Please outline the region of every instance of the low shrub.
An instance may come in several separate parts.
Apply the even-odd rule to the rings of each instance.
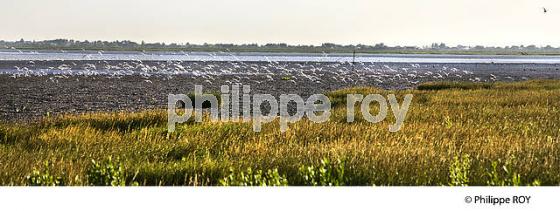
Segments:
[[[242,171],[238,172],[230,168],[230,174],[219,181],[220,185],[225,186],[288,186],[288,181],[285,176],[278,173],[278,169],[274,169],[263,172],[262,170],[258,170],[254,171],[249,167],[246,171]]]
[[[345,163],[339,159],[335,163],[331,163],[329,159],[323,158],[318,166],[311,165],[307,166],[304,165],[299,168],[299,172],[303,179],[305,185],[314,186],[343,186],[345,183],[344,179]]]
[[[216,97],[218,104],[218,106],[221,105],[221,94],[218,92],[212,92],[210,93],[206,93],[202,94],[204,95],[208,94]],[[192,107],[195,108],[196,102],[195,100],[198,95],[197,95],[194,93],[189,93],[188,92],[187,97],[189,97],[192,103]],[[211,102],[209,101],[204,101],[202,104],[202,108],[205,109],[207,108],[211,108]],[[186,106],[183,104],[178,107],[183,108]]]
[[[92,159],[89,167],[86,174],[88,184],[96,186],[125,186],[125,172],[124,167],[117,161],[119,160],[114,161],[110,156],[108,158],[100,162]]]
[[[58,176],[54,175],[51,169],[52,166],[47,160],[44,164],[44,168],[45,169],[41,170],[34,169],[30,175],[26,176],[26,181],[28,185],[33,186],[64,186],[65,182],[61,176]]]
[[[467,186],[469,183],[469,173],[471,166],[471,161],[469,156],[468,154],[466,155],[462,155],[461,157],[455,156],[453,162],[450,167],[449,169],[450,173],[450,181],[449,185],[452,186]]]

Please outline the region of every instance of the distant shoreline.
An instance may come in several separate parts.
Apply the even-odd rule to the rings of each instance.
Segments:
[[[243,43],[239,44],[225,43],[209,43],[199,44],[186,42],[186,43],[143,42],[138,42],[127,40],[117,40],[113,41],[93,40],[58,39],[46,40],[27,40],[21,39],[17,41],[12,41],[0,40],[0,49],[10,50],[35,51],[82,51],[145,52],[221,52],[231,53],[236,52],[275,53],[320,53],[334,54],[332,53],[357,54],[439,54],[462,55],[560,55],[560,47],[554,47],[550,45],[543,46],[529,45],[489,46],[477,45],[463,45],[449,46],[444,43],[434,43],[425,46],[403,45],[390,46],[383,43],[355,44],[339,44],[327,42],[317,45],[309,44],[263,43]]]

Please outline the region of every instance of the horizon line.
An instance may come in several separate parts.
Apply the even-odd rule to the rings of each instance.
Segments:
[[[90,40],[84,39],[61,38],[36,40],[34,39],[28,40],[24,38],[20,38],[19,40],[8,40],[0,39],[0,42],[14,42],[14,43],[23,41],[26,42],[43,42],[61,40],[84,42],[132,42],[138,44],[162,44],[167,46],[175,44],[176,45],[233,45],[237,46],[250,45],[264,46],[269,44],[273,44],[277,45],[284,44],[290,47],[321,47],[322,45],[329,44],[345,47],[354,46],[354,47],[363,46],[368,46],[383,45],[386,47],[405,47],[428,48],[432,45],[437,44],[443,44],[447,47],[451,48],[462,47],[474,47],[481,46],[487,48],[495,48],[518,47],[525,47],[532,46],[540,48],[547,47],[560,48],[560,46],[554,46],[550,44],[545,45],[527,44],[523,44],[517,45],[513,44],[509,45],[482,45],[484,44],[468,45],[463,44],[449,45],[444,42],[433,42],[429,44],[418,46],[420,45],[393,45],[385,44],[385,42],[379,42],[368,44],[361,43],[353,44],[341,44],[333,42],[323,42],[320,44],[305,44],[299,43],[297,44],[285,42],[268,42],[264,43],[254,42],[239,43],[231,42],[230,43],[224,42],[216,42],[210,43],[206,42],[202,43],[180,42],[148,41],[143,40],[121,39],[108,40],[96,39]]]

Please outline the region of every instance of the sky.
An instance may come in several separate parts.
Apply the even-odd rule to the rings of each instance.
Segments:
[[[47,0],[0,0],[0,40],[38,40],[62,38],[81,40],[124,40],[175,43],[258,43],[319,44],[327,42],[342,44],[373,44],[382,42],[388,45],[411,45],[422,46],[437,42],[443,42],[449,45],[477,45],[498,46],[515,45],[560,46],[560,0],[554,0]],[[543,13],[543,7],[547,8],[547,13]]]

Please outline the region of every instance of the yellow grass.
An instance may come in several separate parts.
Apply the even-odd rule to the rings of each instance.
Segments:
[[[537,181],[544,185],[560,185],[560,82],[551,80],[511,83],[498,83],[471,89],[448,87],[436,89],[391,91],[371,88],[356,88],[328,93],[334,105],[330,121],[318,124],[305,120],[289,125],[288,132],[280,133],[278,121],[266,124],[260,133],[253,132],[251,123],[191,123],[179,125],[176,132],[168,133],[166,129],[167,118],[166,111],[148,111],[136,113],[113,113],[91,114],[57,117],[30,124],[0,124],[0,185],[25,185],[30,183],[26,178],[35,170],[58,176],[68,185],[88,185],[87,171],[91,166],[91,159],[99,161],[110,156],[117,159],[126,173],[126,184],[155,185],[218,185],[220,180],[230,174],[230,170],[243,171],[248,168],[264,170],[276,169],[292,185],[308,185],[301,175],[300,166],[318,166],[322,159],[343,160],[345,185],[447,185],[451,183],[450,173],[455,157],[469,156],[468,185],[491,185],[491,174],[496,173],[504,180],[519,174],[523,186]],[[393,117],[375,125],[365,121],[358,115],[355,123],[346,123],[345,95],[349,93],[378,93],[384,95],[395,92],[401,102],[403,94],[412,93],[414,97],[402,129],[394,134],[387,129],[394,121]],[[498,167],[496,171],[491,170],[493,161]],[[49,160],[49,169],[42,164]]]

